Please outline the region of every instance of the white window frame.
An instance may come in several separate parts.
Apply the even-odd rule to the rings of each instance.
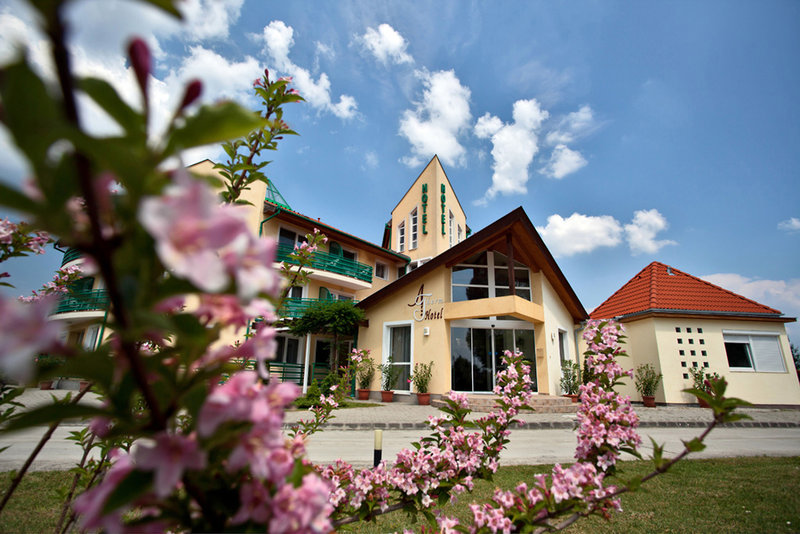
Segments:
[[[403,253],[405,250],[405,221],[398,224],[398,252]]]
[[[400,321],[391,321],[383,323],[382,350],[382,357],[381,364],[387,364],[391,347],[391,327],[406,326],[410,326],[410,343],[409,366],[409,371],[412,372],[414,368],[414,325],[415,321],[411,320],[404,320]],[[410,395],[413,389],[409,386],[409,390],[392,390],[397,394]],[[379,381],[383,379],[380,374],[380,369],[378,369]]]
[[[458,224],[457,227],[457,242],[460,243],[463,239],[463,233],[462,228],[460,224]]]
[[[787,372],[785,358],[780,334],[775,332],[751,331],[739,331],[723,330],[723,347],[726,342],[740,343],[747,345],[750,366],[744,367],[732,367],[728,364],[730,370],[736,372],[781,373]],[[769,354],[764,351],[772,349],[763,343],[771,343],[764,338],[771,338],[777,348],[777,354]],[[726,363],[728,362],[726,349]]]
[[[449,214],[449,237],[450,247],[454,246],[455,233],[454,229],[455,223],[455,217],[452,211],[450,209]]]
[[[389,267],[386,263],[377,261],[375,263],[374,269],[375,277],[376,277],[383,280],[388,280],[389,274],[388,276],[388,271]],[[378,266],[382,266],[383,268],[383,276],[378,275]]]
[[[409,250],[417,249],[418,243],[418,209],[414,208],[411,212],[409,217],[410,219],[410,235]]]

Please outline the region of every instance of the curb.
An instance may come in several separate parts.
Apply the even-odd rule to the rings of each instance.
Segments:
[[[368,431],[377,429],[386,430],[430,430],[430,426],[425,423],[395,423],[377,422],[375,423],[328,423],[320,426],[320,430]],[[800,428],[800,423],[792,422],[772,422],[738,421],[720,425],[721,428]],[[705,428],[709,423],[697,421],[662,421],[658,422],[641,422],[638,428]],[[557,422],[526,422],[513,428],[527,430],[554,430],[562,429],[573,430],[576,425],[572,422]],[[284,424],[283,429],[290,429],[292,424]]]

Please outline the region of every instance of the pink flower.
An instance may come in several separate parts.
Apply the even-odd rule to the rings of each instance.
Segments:
[[[212,189],[201,181],[191,178],[186,171],[181,169],[175,173],[174,183],[166,188],[163,195],[144,199],[141,204],[138,216],[141,223],[154,238],[158,255],[165,266],[178,276],[190,280],[200,289],[211,292],[219,292],[228,285],[229,279],[225,264],[219,256],[219,250],[232,242],[241,235],[248,236],[249,232],[245,221],[233,207],[221,206]]]
[[[130,60],[140,88],[143,95],[147,94],[146,93],[147,80],[151,69],[151,58],[148,46],[141,38],[136,38],[131,41],[128,49]]]
[[[151,445],[140,445],[136,450],[134,455],[137,468],[155,471],[154,492],[158,497],[163,498],[171,493],[181,479],[185,470],[190,469],[203,469],[206,464],[205,454],[199,447],[195,435],[168,434],[164,431],[155,436],[155,443]]]
[[[7,299],[0,295],[0,352],[0,370],[7,376],[23,383],[28,381],[34,375],[34,355],[57,349],[61,345],[60,341],[64,323],[56,321],[48,321],[47,319],[54,303],[54,297],[45,298],[31,303],[22,303],[11,299]]]

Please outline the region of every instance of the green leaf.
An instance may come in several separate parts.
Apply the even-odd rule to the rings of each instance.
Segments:
[[[61,421],[73,418],[81,418],[102,415],[107,415],[104,410],[96,406],[70,404],[54,403],[30,410],[14,417],[9,423],[5,429],[9,431],[49,424],[56,421]]]
[[[699,452],[705,449],[706,445],[698,438],[694,438],[693,440],[687,441],[682,440],[686,449],[692,452]]]
[[[37,213],[37,204],[26,195],[20,191],[10,187],[0,180],[0,204],[10,207],[17,211],[29,213]]]
[[[144,0],[148,3],[152,5],[181,20],[183,19],[181,12],[176,8],[177,0]]]
[[[169,157],[178,151],[198,146],[219,143],[246,135],[251,131],[264,125],[263,120],[258,115],[232,102],[223,102],[213,106],[203,106],[193,115],[187,118],[182,126],[172,130],[163,153],[163,158]]]
[[[148,491],[152,485],[153,479],[153,473],[133,470],[120,482],[108,498],[103,507],[103,513],[107,514],[117,509],[126,504],[130,503]]]
[[[111,84],[103,80],[91,77],[80,80],[79,87],[107,113],[129,134],[144,138],[146,134],[143,116],[138,113],[134,110],[120,97]]]

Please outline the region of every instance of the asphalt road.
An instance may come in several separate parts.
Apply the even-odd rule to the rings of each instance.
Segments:
[[[800,428],[716,428],[709,437],[706,451],[691,454],[693,458],[734,457],[739,456],[800,456]],[[565,429],[555,430],[522,430],[512,430],[511,441],[501,457],[501,465],[518,465],[571,462],[576,443],[574,431]],[[311,437],[308,446],[308,453],[311,460],[317,463],[329,463],[339,458],[358,466],[372,465],[374,435],[372,431],[345,430],[324,430]],[[59,427],[33,464],[32,470],[70,469],[80,458],[82,452],[74,443],[66,439],[69,433],[81,427],[75,426]],[[0,447],[10,445],[9,449],[0,454],[0,471],[19,469],[47,428],[38,427],[13,434],[0,436]],[[702,432],[701,428],[644,428],[640,432],[643,437],[643,453],[648,454],[650,440],[646,436],[652,436],[657,442],[666,444],[666,455],[676,455],[682,448],[681,440],[688,440]],[[384,430],[383,435],[383,459],[391,459],[402,448],[421,437],[420,430]]]

